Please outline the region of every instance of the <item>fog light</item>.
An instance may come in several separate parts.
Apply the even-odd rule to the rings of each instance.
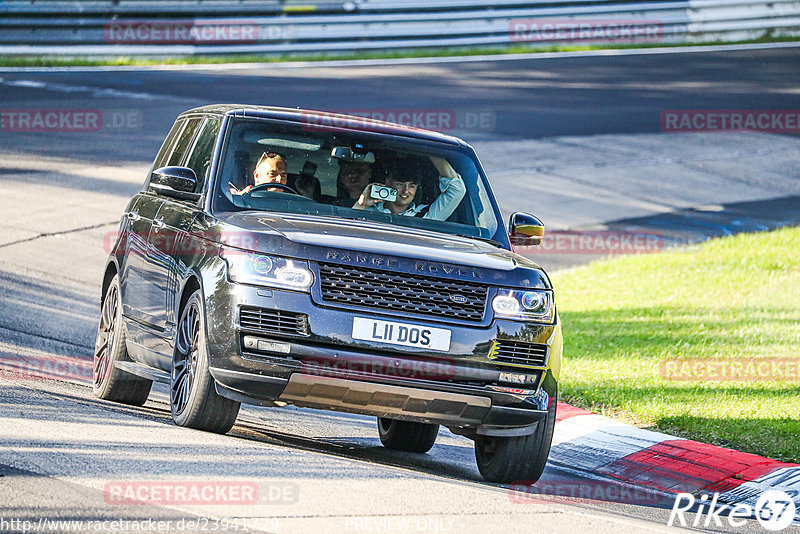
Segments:
[[[517,313],[520,309],[519,302],[513,297],[506,295],[496,295],[492,302],[492,308],[496,313],[504,315],[511,315]]]
[[[303,268],[295,268],[291,261],[287,261],[287,266],[277,269],[275,273],[276,278],[288,286],[301,287],[308,287],[311,283],[311,273],[307,270]]]
[[[513,383],[521,384],[525,384],[527,376],[525,375],[505,372],[501,372],[499,378],[500,382]]]

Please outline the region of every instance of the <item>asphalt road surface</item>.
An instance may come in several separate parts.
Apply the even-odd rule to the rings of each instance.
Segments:
[[[677,213],[725,213],[727,207],[756,202],[746,216],[762,221],[779,204],[789,214],[800,191],[800,142],[796,136],[769,133],[663,133],[659,122],[663,111],[687,109],[799,109],[800,101],[800,49],[731,52],[355,67],[272,66],[229,69],[20,72],[0,70],[0,107],[3,113],[45,109],[102,111],[104,122],[98,132],[11,132],[6,121],[0,133],[0,355],[6,362],[72,361],[74,365],[55,382],[0,373],[0,516],[39,523],[41,518],[86,520],[118,518],[172,521],[171,530],[190,530],[181,520],[210,518],[264,532],[430,532],[571,531],[622,532],[665,531],[669,503],[525,498],[479,479],[469,441],[443,431],[432,452],[421,457],[381,449],[372,418],[293,408],[246,409],[230,436],[216,436],[172,426],[163,391],[156,391],[142,410],[94,400],[85,382],[99,310],[99,281],[108,242],[128,198],[136,191],[169,126],[181,110],[213,102],[238,102],[348,111],[442,111],[457,122],[450,130],[473,144],[484,161],[505,212],[521,209],[539,214],[551,228],[603,228],[617,220],[665,220]],[[130,505],[114,500],[108,490],[124,483],[186,484],[208,479],[230,487],[258,487],[259,502],[243,500],[200,504]],[[593,485],[592,478],[553,462],[544,480]],[[576,254],[560,264],[545,254],[536,257],[544,266],[575,263]],[[790,222],[787,217],[771,217],[775,225]],[[753,524],[736,532],[759,531]]]

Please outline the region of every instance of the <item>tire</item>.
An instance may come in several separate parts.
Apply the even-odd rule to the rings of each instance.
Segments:
[[[173,420],[177,425],[222,434],[227,433],[235,423],[241,403],[219,396],[215,389],[214,380],[209,371],[208,356],[206,341],[206,326],[202,294],[198,288],[189,298],[181,309],[174,350],[172,371],[170,375],[170,403]]]
[[[126,334],[122,320],[119,284],[118,276],[115,275],[106,291],[101,306],[101,316],[96,339],[93,362],[93,393],[97,398],[141,407],[147,400],[152,385],[152,381],[116,368],[115,361],[130,361],[126,347]]]
[[[390,449],[419,453],[426,453],[433,447],[439,431],[439,425],[397,420],[388,418],[378,418],[378,428],[380,440],[384,446]]]
[[[475,442],[475,454],[480,473],[487,481],[505,483],[517,481],[524,481],[528,483],[534,483],[540,478],[547,462],[551,445],[556,416],[556,396],[554,396],[544,420],[538,422],[535,431],[528,436],[505,437],[477,436]]]

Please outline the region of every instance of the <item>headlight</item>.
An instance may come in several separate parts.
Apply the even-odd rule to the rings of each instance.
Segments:
[[[500,289],[492,301],[492,307],[496,316],[510,319],[540,322],[549,324],[553,322],[555,310],[552,292],[540,290],[516,290]]]
[[[239,283],[307,291],[314,279],[306,261],[278,257],[223,248],[220,254],[227,264],[228,268],[228,275],[231,281]]]

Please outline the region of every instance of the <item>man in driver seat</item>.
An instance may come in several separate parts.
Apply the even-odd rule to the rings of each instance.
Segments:
[[[274,183],[287,184],[288,177],[286,160],[282,155],[271,152],[262,154],[257,163],[253,172],[254,180],[254,185],[248,185],[241,189],[236,189],[232,184],[230,190],[231,194],[238,195],[242,195],[252,190],[253,188],[263,184]],[[281,188],[273,188],[269,190],[279,191],[284,190]]]

